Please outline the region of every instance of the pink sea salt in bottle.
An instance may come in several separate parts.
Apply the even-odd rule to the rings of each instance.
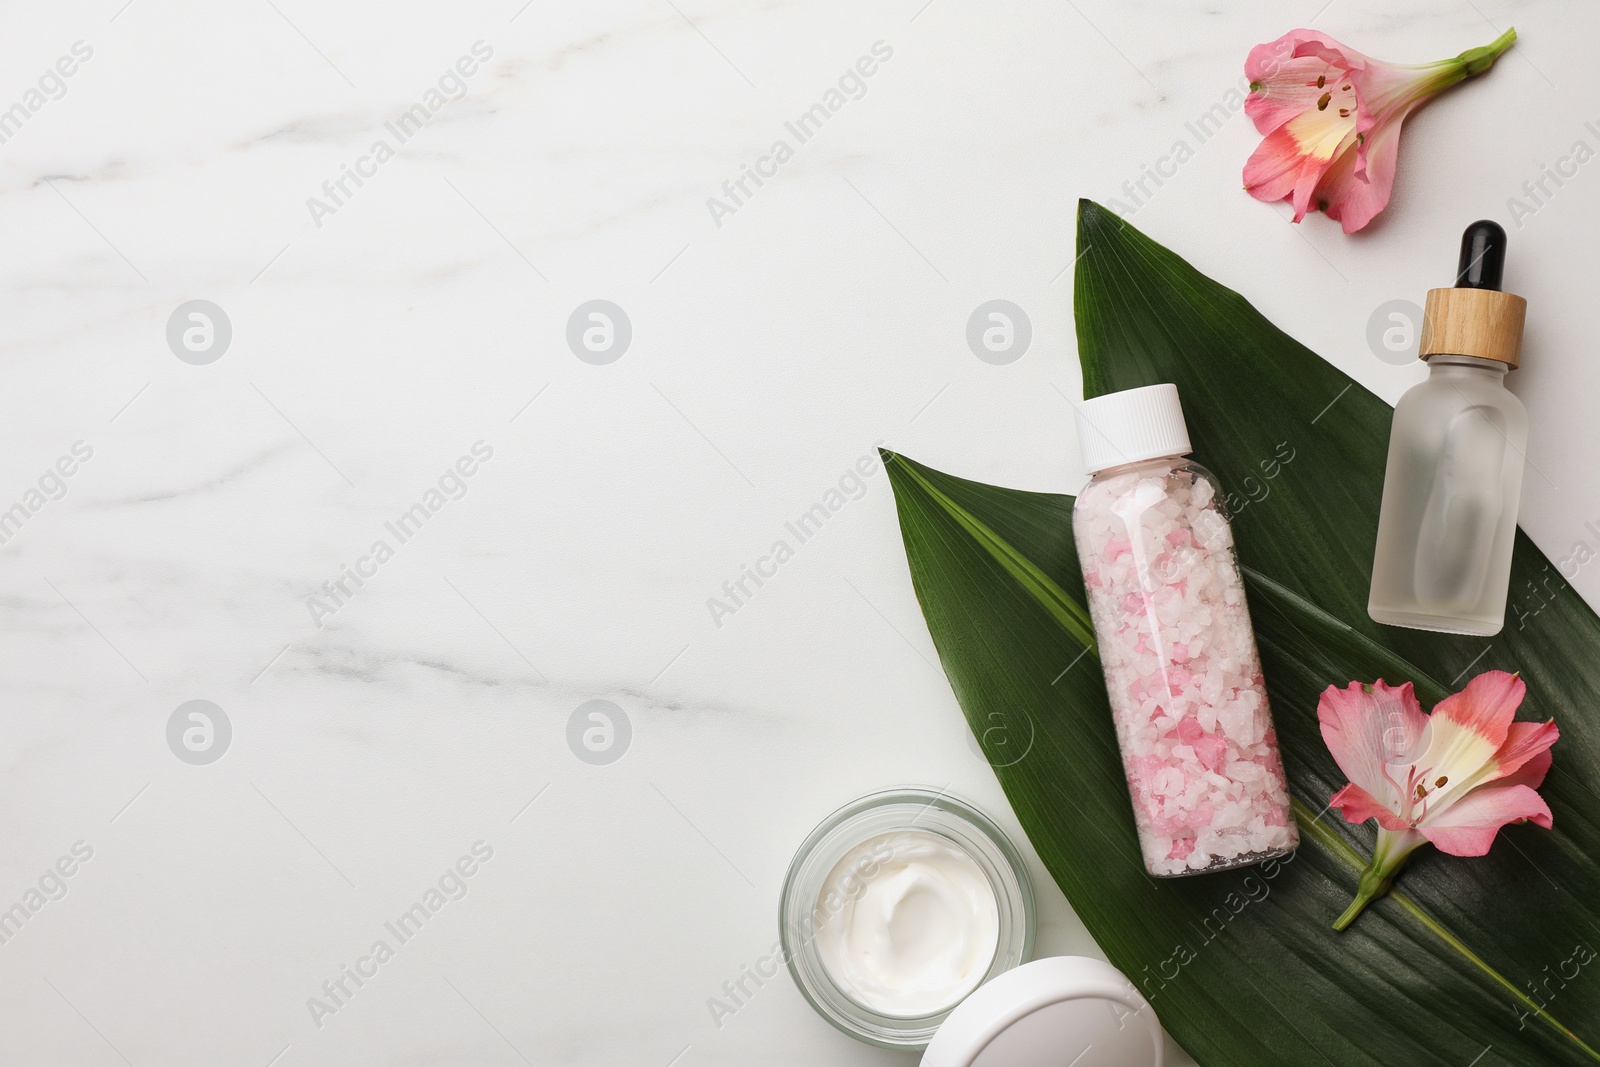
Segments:
[[[1293,851],[1298,841],[1230,528],[1214,475],[1185,457],[1191,449],[1176,386],[1164,384],[1088,399],[1077,409],[1082,461],[1093,477],[1075,500],[1074,533],[1145,865],[1151,875],[1171,877],[1255,864]]]

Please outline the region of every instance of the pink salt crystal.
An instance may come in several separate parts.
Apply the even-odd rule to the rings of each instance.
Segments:
[[[1148,754],[1137,757],[1134,762],[1137,766],[1137,776],[1141,785],[1154,777],[1155,773],[1166,766],[1165,761],[1152,754]]]
[[[1148,828],[1156,834],[1165,837],[1171,837],[1190,828],[1185,821],[1174,815],[1169,815],[1156,808],[1144,812],[1144,820]],[[1135,809],[1136,819],[1141,813],[1136,803]],[[1148,861],[1148,850],[1145,855]]]
[[[1208,771],[1217,772],[1222,762],[1228,744],[1227,739],[1213,735],[1205,735],[1191,744],[1194,749],[1200,762]]]
[[[1193,850],[1196,844],[1194,837],[1175,838],[1167,855],[1168,859],[1181,861],[1186,859]]]

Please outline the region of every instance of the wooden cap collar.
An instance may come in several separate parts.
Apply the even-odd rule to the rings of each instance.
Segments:
[[[1434,355],[1463,355],[1500,361],[1515,369],[1519,365],[1526,308],[1526,299],[1497,289],[1457,288],[1434,288],[1427,293],[1419,350],[1420,358],[1425,360]]]

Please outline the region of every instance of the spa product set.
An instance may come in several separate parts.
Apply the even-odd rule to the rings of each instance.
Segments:
[[[1195,460],[1176,385],[1159,384],[1086,399],[1076,410],[1082,463],[1091,476],[1072,509],[1072,530],[1145,870],[1161,879],[1225,871],[1287,857],[1299,843],[1222,486]],[[1092,1047],[1099,1065],[1161,1064],[1161,1029],[1150,1006],[1124,975],[1100,961],[1071,956],[1029,961],[1035,937],[1034,892],[1018,851],[989,818],[944,790],[901,788],[864,797],[827,818],[805,841],[791,865],[780,907],[781,951],[798,987],[823,1018],[862,1041],[892,1048],[926,1048],[927,1067],[1067,1062]],[[1500,291],[1506,240],[1499,225],[1475,222],[1464,235],[1455,287],[1429,292],[1420,346],[1430,377],[1403,397],[1394,413],[1368,610],[1376,622],[1447,632],[1491,635],[1503,622],[1527,430],[1525,410],[1502,382],[1519,360],[1525,301]]]
[[[1298,844],[1231,533],[1214,477],[1185,457],[1192,451],[1175,386],[1156,385],[1086,400],[1078,410],[1080,452],[1092,479],[1075,500],[1074,533],[1146,867],[1158,877],[1221,870],[1283,856]],[[1504,229],[1485,219],[1466,228],[1454,287],[1429,291],[1420,346],[1430,377],[1403,396],[1394,413],[1368,610],[1377,622],[1447,632],[1493,636],[1503,624],[1527,435],[1526,411],[1502,380],[1519,361],[1526,301],[1500,290],[1506,246]]]
[[[1092,479],[1075,500],[1074,534],[1146,868],[1154,876],[1173,876],[1250,865],[1287,854],[1298,842],[1230,528],[1213,475],[1185,457],[1192,451],[1175,385],[1156,385],[1086,400],[1078,409],[1080,452]],[[1490,637],[1503,626],[1527,434],[1527,413],[1502,380],[1519,361],[1526,300],[1500,290],[1506,249],[1504,229],[1485,219],[1469,226],[1463,235],[1455,287],[1429,291],[1419,349],[1430,376],[1400,399],[1393,419],[1369,603],[1374,621],[1413,628]]]
[[[1075,500],[1074,533],[1146,867],[1152,875],[1169,876],[1226,869],[1282,856],[1298,844],[1232,538],[1214,477],[1185,457],[1192,451],[1175,386],[1156,385],[1086,400],[1078,410],[1080,450],[1091,480]],[[1463,235],[1455,287],[1429,291],[1419,347],[1430,377],[1403,396],[1394,413],[1368,610],[1377,622],[1428,630],[1490,636],[1503,626],[1527,434],[1525,409],[1502,381],[1519,360],[1526,301],[1501,290],[1507,235],[1487,219],[1470,225]]]

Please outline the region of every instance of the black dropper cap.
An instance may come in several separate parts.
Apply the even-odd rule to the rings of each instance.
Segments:
[[[1507,242],[1507,235],[1501,226],[1490,220],[1480,220],[1468,226],[1463,234],[1457,272],[1456,288],[1484,289],[1497,291],[1501,289]]]
[[[1526,303],[1522,297],[1501,290],[1507,238],[1501,226],[1491,220],[1480,220],[1469,225],[1463,233],[1455,287],[1429,289],[1418,352],[1424,361],[1436,355],[1470,356],[1502,362],[1513,368],[1519,365]]]

